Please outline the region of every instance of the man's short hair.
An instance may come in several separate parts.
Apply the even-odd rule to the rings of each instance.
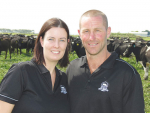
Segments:
[[[81,16],[79,23],[79,28],[81,28],[81,21],[82,17],[93,17],[102,16],[103,20],[103,23],[106,29],[108,28],[108,23],[107,16],[102,12],[98,10],[90,10],[86,12]]]

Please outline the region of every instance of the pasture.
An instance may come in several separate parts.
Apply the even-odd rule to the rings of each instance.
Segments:
[[[25,49],[23,50],[21,56],[19,53],[18,55],[15,53],[16,54],[12,54],[12,58],[10,60],[9,57],[9,52],[8,55],[7,59],[5,59],[5,53],[6,52],[2,51],[2,55],[0,55],[0,81],[1,81],[7,72],[9,68],[10,68],[13,63],[24,62],[24,61],[28,61],[32,58],[32,54],[30,53],[26,53],[26,50]],[[150,113],[150,70],[149,73],[149,79],[147,80],[143,80],[144,71],[142,65],[140,63],[136,64],[136,60],[134,56],[133,56],[129,58],[121,58],[126,61],[130,64],[135,67],[135,68],[139,73],[140,74],[143,86],[144,95],[145,105],[145,113]],[[71,61],[76,58],[77,58],[77,56],[74,52],[74,54],[70,54],[69,58],[70,60]],[[66,70],[66,68],[59,68],[59,65],[58,68],[65,72]]]

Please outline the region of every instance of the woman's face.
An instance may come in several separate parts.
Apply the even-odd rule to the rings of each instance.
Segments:
[[[64,28],[54,27],[50,29],[45,33],[44,39],[43,37],[43,40],[41,36],[40,39],[40,41],[43,48],[43,53],[46,64],[48,62],[58,62],[64,55],[67,45],[68,40],[67,39],[67,33]]]

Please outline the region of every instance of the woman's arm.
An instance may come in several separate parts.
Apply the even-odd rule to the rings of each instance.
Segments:
[[[11,113],[14,107],[14,104],[11,104],[0,100],[0,112],[3,113]]]

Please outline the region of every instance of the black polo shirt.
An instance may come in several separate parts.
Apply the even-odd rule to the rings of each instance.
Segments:
[[[86,56],[76,59],[70,63],[70,64],[67,69],[68,82],[69,86],[69,93],[71,108],[71,113],[144,113],[144,107],[143,90],[141,80],[139,75],[135,69],[129,64],[123,60],[118,58],[117,56],[119,56],[114,52],[113,52],[108,59],[91,74],[87,63],[87,59]]]
[[[46,69],[44,65],[37,65],[34,61],[33,59],[30,61],[14,64],[12,66],[2,81],[0,85],[0,100],[13,104],[15,104],[15,106],[12,112],[13,113],[70,113],[69,111],[68,90],[67,75],[63,72],[62,72],[56,68],[56,78],[54,86],[54,90],[52,92],[52,86],[50,72]]]

